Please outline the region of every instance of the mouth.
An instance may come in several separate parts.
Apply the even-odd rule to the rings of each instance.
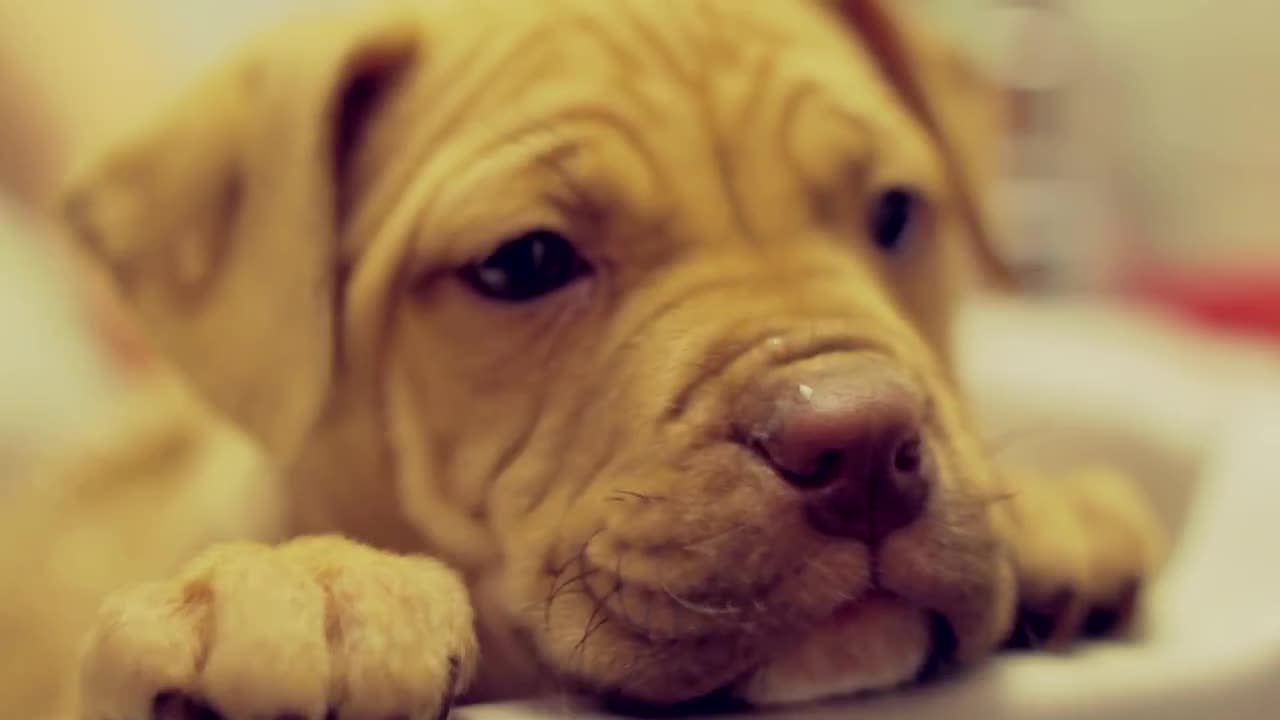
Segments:
[[[944,677],[953,666],[958,645],[958,641],[954,628],[949,620],[941,613],[935,611],[930,613],[930,649],[925,661],[920,668],[915,679],[917,683],[933,682]]]
[[[875,688],[856,689],[803,699],[790,699],[779,702],[761,698],[752,699],[744,696],[744,683],[748,683],[757,669],[743,678],[727,684],[707,694],[682,702],[658,704],[640,701],[621,695],[608,695],[602,698],[603,705],[608,710],[631,717],[652,718],[708,717],[740,714],[762,706],[817,701],[847,695],[874,692]],[[902,682],[923,683],[936,681],[942,678],[951,666],[957,643],[954,631],[950,623],[941,613],[931,612],[929,616],[929,648],[914,677]],[[849,683],[857,683],[857,678],[849,677]]]
[[[829,619],[818,624],[797,644],[758,667],[734,684],[731,695],[754,705],[787,705],[889,690],[905,684],[939,678],[949,666],[956,649],[956,636],[951,625],[941,613],[922,609],[897,596],[881,591],[871,591],[855,601],[838,609]]]
[[[720,709],[791,705],[882,692],[941,678],[984,652],[989,600],[999,588],[1001,561],[980,512],[970,512],[959,489],[938,491],[922,516],[877,543],[856,542],[815,531],[797,494],[781,482],[770,483],[751,448],[724,441],[691,459],[680,477],[704,478],[753,473],[711,502],[682,502],[670,488],[613,501],[616,482],[596,491],[606,500],[603,528],[578,545],[582,571],[569,570],[569,578],[581,576],[579,592],[555,595],[566,639],[590,636],[571,648],[550,633],[549,662],[575,669],[583,690],[617,709],[644,716],[709,715]],[[948,471],[950,455],[940,452],[939,467]]]
[[[885,593],[874,593],[837,610],[828,621],[814,628],[808,639],[782,656],[754,669],[738,679],[702,696],[675,703],[649,703],[618,695],[601,698],[607,709],[634,717],[655,718],[730,715],[761,707],[799,704],[884,691],[908,683],[933,682],[943,677],[951,666],[958,641],[950,622],[940,613],[911,611],[902,600]],[[839,652],[859,645],[857,628],[861,622],[889,619],[885,612],[897,612],[897,618],[918,617],[926,622],[927,644],[903,655],[903,664],[892,673],[885,667],[870,669],[847,661],[857,653]],[[864,647],[896,642],[898,646],[910,645],[920,635],[913,630],[899,636],[893,632],[877,637],[862,638]],[[903,612],[889,611],[889,607],[903,608]]]

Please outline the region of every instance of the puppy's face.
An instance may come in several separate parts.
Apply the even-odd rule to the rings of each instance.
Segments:
[[[507,607],[556,670],[593,688],[666,703],[729,687],[752,700],[777,701],[891,685],[917,676],[933,652],[981,653],[1007,623],[1014,590],[985,516],[990,491],[953,397],[946,360],[946,311],[967,240],[937,146],[851,31],[814,7],[796,3],[547,3],[433,37],[432,56],[374,122],[358,171],[369,179],[353,223],[363,258],[399,257],[382,281],[393,306],[369,312],[387,319],[388,404],[401,422],[409,494],[461,509],[494,542],[486,554],[499,559]],[[417,522],[429,531],[441,513],[425,510]]]
[[[993,646],[1009,625],[1014,592],[1008,562],[991,528],[992,487],[954,398],[946,354],[947,311],[977,228],[970,152],[951,137],[970,118],[936,95],[962,81],[880,3],[602,0],[426,2],[413,22],[336,21],[281,33],[214,78],[164,126],[108,161],[72,206],[82,237],[107,259],[159,343],[216,405],[286,464],[321,450],[341,455],[342,467],[395,478],[396,504],[434,551],[484,583],[551,669],[594,690],[669,703],[726,688],[752,701],[786,701],[893,685],[918,675],[932,654],[974,659]],[[341,441],[316,441],[317,426],[342,428]]]

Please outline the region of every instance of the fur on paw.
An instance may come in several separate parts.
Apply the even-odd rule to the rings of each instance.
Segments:
[[[175,580],[145,585],[113,596],[104,605],[82,664],[81,718],[93,720],[433,720],[447,715],[454,696],[467,685],[475,669],[476,647],[471,606],[462,579],[435,559],[388,554],[335,537],[312,537],[273,547],[248,543],[218,546],[194,561]]]
[[[1012,537],[1011,545],[1018,580],[1019,614],[1009,641],[1011,646],[1063,650],[1083,635],[1102,635],[1126,629],[1132,620],[1142,593],[1164,558],[1165,534],[1150,505],[1128,478],[1107,468],[1088,468],[1063,478],[1046,479],[1023,474],[1010,495],[1009,514]]]

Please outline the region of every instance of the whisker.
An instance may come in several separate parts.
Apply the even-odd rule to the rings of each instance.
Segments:
[[[680,549],[685,550],[723,539],[739,532],[749,529],[756,529],[759,527],[753,523],[743,522],[738,522],[725,529],[701,538],[690,541],[680,546]]]
[[[615,581],[613,588],[603,596],[596,600],[592,612],[587,621],[583,635],[575,646],[574,650],[575,654],[582,652],[589,637],[610,620],[606,607],[608,601],[616,595],[622,587],[621,572],[622,555],[618,554],[614,575]],[[601,618],[598,622],[597,617]]]
[[[1003,490],[990,493],[952,488],[944,488],[939,490],[943,496],[942,502],[954,511],[974,513],[983,511],[1018,498],[1018,490]],[[962,486],[970,483],[960,482]]]
[[[578,548],[575,552],[571,552],[561,565],[552,570],[548,574],[557,577],[564,572],[574,563],[582,559],[585,555],[587,546],[600,534],[605,530],[603,528],[599,528],[592,533]]]
[[[821,577],[833,588],[841,588],[845,583],[842,583],[838,573],[833,570],[828,566],[817,560],[811,558],[805,561],[804,570],[809,571],[816,570]],[[855,602],[858,598],[841,591],[837,590],[837,596],[842,600],[846,602]]]
[[[585,569],[577,575],[563,582],[559,586],[554,587],[543,603],[544,609],[544,627],[551,627],[551,610],[555,600],[571,590],[575,585],[583,586],[577,591],[585,594],[587,592],[585,581],[597,572],[597,569]]]
[[[585,568],[576,575],[564,581],[553,588],[547,599],[548,604],[574,584],[584,581],[599,571],[598,568]]]
[[[658,502],[666,502],[668,498],[661,496],[651,495],[629,490],[616,490],[605,500],[608,502],[625,502],[629,500],[638,500],[645,503]]]
[[[544,626],[550,628],[550,614],[554,600],[575,584],[582,584],[585,592],[585,580],[597,570],[589,567],[586,558],[587,548],[594,539],[604,531],[602,527],[591,534],[584,542],[580,544],[576,552],[570,553],[567,559],[551,573],[551,588],[548,594],[541,602],[544,612]],[[580,572],[567,580],[560,579],[576,562],[580,568]],[[537,602],[529,608],[537,607]]]
[[[997,457],[1015,448],[1017,444],[1034,438],[1047,436],[1054,432],[1053,428],[1047,425],[1042,425],[1035,427],[1024,427],[1004,431],[994,436],[983,440],[982,445],[990,457]]]
[[[591,636],[602,627],[609,622],[611,618],[607,615],[601,615],[598,620],[592,621],[584,632],[581,638],[575,646],[575,652],[582,651]],[[596,613],[593,613],[593,619]]]
[[[683,598],[670,589],[664,580],[660,585],[665,594],[682,607],[698,614],[709,616],[735,615],[741,612],[741,608],[732,605],[718,606],[702,604]]]
[[[979,501],[989,506],[992,506],[1013,500],[1020,494],[1015,490],[1010,490],[983,498],[979,498]]]
[[[628,671],[629,676],[644,676],[654,669],[667,663],[677,646],[674,642],[668,641],[666,642],[652,644],[649,652],[642,654],[637,653]]]

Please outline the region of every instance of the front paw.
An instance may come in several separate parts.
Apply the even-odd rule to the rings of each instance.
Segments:
[[[432,559],[388,554],[334,537],[303,538],[275,548],[251,543],[219,546],[193,562],[176,580],[142,586],[106,601],[83,663],[81,717],[85,720],[392,720],[429,720],[446,716],[454,695],[468,683],[477,657],[472,612],[464,585],[455,573]]]
[[[1012,547],[1018,581],[1019,614],[1009,642],[1013,646],[1059,650],[1067,647],[1082,635],[1102,635],[1124,629],[1130,624],[1142,593],[1163,559],[1164,533],[1149,504],[1128,478],[1108,469],[1091,468],[1060,479],[1026,478],[1010,492],[1009,510],[1012,532]]]

